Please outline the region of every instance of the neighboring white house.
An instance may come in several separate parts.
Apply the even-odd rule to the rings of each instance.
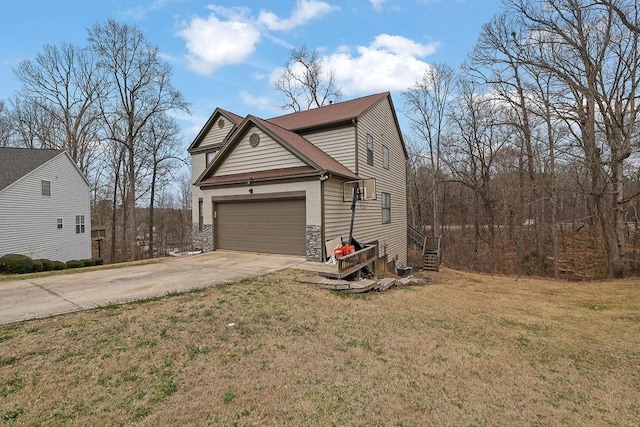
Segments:
[[[354,226],[354,237],[358,242],[377,245],[379,257],[399,266],[407,264],[407,203],[406,176],[407,154],[390,94],[384,92],[301,112],[265,119],[250,115],[244,118],[220,108],[216,109],[189,148],[192,160],[194,241],[205,250],[225,249],[299,255],[311,261],[323,261],[328,255],[324,242],[340,237],[346,239],[349,235],[351,216],[351,201],[344,198],[344,184],[357,179],[375,179],[377,198],[367,203],[366,209],[357,208]]]
[[[8,148],[0,147],[0,256],[10,253],[24,254],[34,259],[44,258],[56,261],[91,258],[90,184],[65,151],[46,149]]]

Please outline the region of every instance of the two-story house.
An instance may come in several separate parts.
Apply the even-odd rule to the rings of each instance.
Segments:
[[[26,255],[32,258],[44,258],[60,261],[91,258],[90,184],[65,150],[14,148],[0,147],[0,255],[15,253]]]
[[[351,220],[351,202],[345,190],[345,182],[361,179],[375,179],[375,199],[356,207],[353,236],[358,242],[377,244],[378,256],[403,267],[407,262],[407,231],[406,174],[407,154],[390,94],[385,92],[309,110],[266,119],[249,115],[244,118],[220,108],[215,110],[189,148],[192,163],[194,240],[204,251],[219,249],[299,255],[311,261],[324,261],[328,255],[324,242],[337,237],[348,238]]]

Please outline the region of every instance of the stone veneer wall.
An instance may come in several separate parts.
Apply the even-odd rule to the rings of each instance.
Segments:
[[[203,252],[207,252],[213,250],[213,225],[209,224],[204,224],[202,232],[201,230],[200,232],[198,223],[194,223],[192,228],[193,232],[193,243],[194,247],[201,248]]]
[[[318,262],[322,262],[322,248],[321,227],[317,225],[306,225],[306,259],[309,261]]]

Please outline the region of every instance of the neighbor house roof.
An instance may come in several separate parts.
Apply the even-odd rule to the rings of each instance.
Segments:
[[[63,150],[47,149],[36,149],[20,148],[0,147],[0,191],[4,189],[27,174],[64,152]]]

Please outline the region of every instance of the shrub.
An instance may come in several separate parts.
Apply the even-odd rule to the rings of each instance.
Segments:
[[[52,271],[53,269],[53,261],[52,261],[48,259],[38,259],[33,261],[36,262],[38,261],[41,262],[43,267],[42,271]]]
[[[33,260],[29,257],[24,255],[16,254],[8,254],[0,257],[0,271],[5,272],[11,274],[22,274],[29,273],[33,271]]]
[[[67,269],[67,265],[63,262],[59,261],[53,261],[53,270],[63,270]]]
[[[42,272],[44,267],[42,262],[38,259],[32,261],[32,272]]]
[[[80,261],[82,262],[84,267],[88,267],[95,266],[96,264],[95,260],[93,259],[84,259]]]
[[[96,259],[95,260],[95,264],[96,266],[100,266],[104,264],[104,260],[100,258]]]
[[[83,261],[79,260],[70,260],[66,262],[66,264],[67,268],[71,269],[75,268],[79,268],[84,267],[84,265]]]

